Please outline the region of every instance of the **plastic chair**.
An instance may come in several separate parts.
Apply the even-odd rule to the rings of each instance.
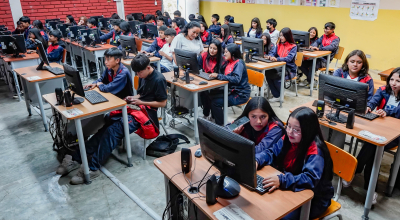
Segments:
[[[356,170],[357,164],[357,160],[354,156],[347,152],[331,144],[332,143],[325,142],[327,146],[331,156],[333,164],[333,172],[339,176],[338,184],[336,194],[332,200],[331,199],[331,204],[328,208],[322,215],[314,220],[325,220],[330,219],[334,217],[337,217],[342,220],[342,216],[340,210],[341,204],[337,202],[340,196],[342,188],[342,179],[349,182],[353,179]]]
[[[110,39],[107,39],[106,43],[109,44],[110,44]]]
[[[65,64],[66,60],[67,50],[65,49],[64,48],[62,56],[61,63]]]
[[[338,61],[341,60],[344,50],[344,47],[339,46],[338,49],[337,53],[334,56],[334,57],[336,60],[335,67],[333,68],[329,68],[329,71],[332,72],[337,68]],[[318,70],[322,72],[326,71],[326,68],[321,68]]]
[[[300,67],[302,65],[303,57],[304,56],[302,52],[297,52],[295,63],[297,67]],[[295,84],[295,88],[296,96],[298,96],[297,83],[297,77],[298,79],[297,75],[291,79],[285,81],[293,83],[293,80]]]
[[[137,51],[141,51],[142,47],[143,41],[137,38],[135,38],[136,48],[137,46]]]

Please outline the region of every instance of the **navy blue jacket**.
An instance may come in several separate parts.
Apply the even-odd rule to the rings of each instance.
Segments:
[[[341,39],[334,34],[336,33],[332,33],[328,38],[325,34],[315,41],[313,42],[311,46],[318,47],[320,51],[331,51],[330,61],[332,61],[332,60],[334,56],[337,52],[339,46],[340,40]],[[326,60],[323,56],[323,58],[319,58],[322,59],[325,63],[326,61]]]
[[[26,46],[27,49],[30,50],[36,50],[36,45],[32,40],[28,38],[25,42]]]
[[[108,92],[113,94],[117,96],[122,99],[123,99],[128,96],[132,96],[133,94],[133,89],[132,78],[130,73],[128,69],[121,63],[117,71],[117,74],[115,75],[114,71],[111,69],[106,68],[101,77],[97,80],[92,83],[95,84],[98,82],[100,82],[104,83],[99,86],[100,91],[104,92]]]
[[[53,44],[49,45],[46,52],[47,52],[47,55],[49,62],[57,62],[57,63],[61,62],[64,49],[65,49],[65,45],[63,41],[59,40],[57,44]]]
[[[253,129],[249,123],[246,124],[241,134],[240,135],[254,142],[256,146],[255,147],[255,152],[256,154],[260,153],[264,151],[268,148],[272,148],[274,144],[278,142],[282,137],[284,133],[283,131],[283,127],[282,123],[278,122],[273,122],[267,124],[263,132],[257,137],[251,138],[251,129]],[[252,140],[255,138],[257,140]]]
[[[367,106],[371,108],[371,110],[374,110],[376,107],[379,111],[379,109],[384,109],[386,112],[388,117],[389,116],[394,117],[400,119],[400,102],[399,105],[395,108],[390,110],[386,109],[385,108],[390,96],[391,95],[386,92],[386,86],[382,86],[377,90],[375,94],[367,104]]]
[[[262,31],[259,33],[256,32],[256,38],[261,38],[263,32]],[[247,37],[251,37],[250,36],[249,34],[252,29],[253,28],[249,28],[249,31],[247,33]]]
[[[163,48],[159,46],[162,45],[163,45],[167,42],[166,41],[165,39],[160,39],[158,36],[153,42],[145,51],[149,53],[153,53],[154,51],[154,56],[155,56],[161,59],[163,57],[159,54],[159,50]]]
[[[103,41],[107,41],[105,40],[111,39],[110,41],[110,45],[112,45],[116,46],[120,49],[122,49],[120,45],[119,38],[119,37],[122,33],[123,36],[123,31],[117,32],[113,29],[108,33],[101,36],[100,35],[100,40]],[[132,34],[130,33],[126,35],[128,36],[132,36]]]
[[[297,71],[297,67],[295,63],[295,61],[297,54],[297,47],[295,44],[291,44],[286,41],[285,43],[280,43],[270,51],[268,55],[274,57],[276,57],[278,62],[286,62],[286,69],[290,72],[291,76],[290,78],[292,78],[296,75]],[[289,79],[288,75],[287,78],[285,79]]]
[[[226,49],[224,48],[229,44],[234,43],[234,41],[232,35],[228,35],[228,39],[226,43],[223,41],[221,43],[222,49]]]
[[[246,98],[250,97],[250,95],[251,89],[249,84],[248,81],[247,69],[243,60],[239,59],[240,60],[232,61],[226,61],[224,62],[228,62],[225,68],[221,67],[220,72],[218,75],[217,79],[220,80],[225,81],[229,81],[228,87],[229,91],[230,94],[235,93],[244,98]]]
[[[369,74],[365,76],[358,77],[358,82],[367,83],[369,86],[368,97],[368,101],[371,99],[374,94],[374,85],[373,80]],[[335,71],[333,75],[334,76],[340,77],[342,78],[346,78],[349,76],[349,72],[347,71],[343,71],[342,68],[340,68],[336,70]]]
[[[212,24],[213,25],[210,25],[208,30],[207,30],[210,34],[211,36],[211,32],[214,32],[214,34],[219,35],[221,32],[221,26]]]

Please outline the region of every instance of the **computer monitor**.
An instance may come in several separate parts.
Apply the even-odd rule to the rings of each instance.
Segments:
[[[48,66],[50,66],[49,59],[48,61],[47,55],[43,46],[42,42],[36,39],[35,42],[35,43],[37,47],[36,51],[40,58],[41,62],[37,68],[35,69],[38,70],[46,70],[48,69],[44,67],[44,63],[45,64]]]
[[[0,35],[10,35],[13,34],[9,31],[0,31]]]
[[[100,18],[98,23],[100,24],[98,25],[101,29],[105,29],[109,30],[109,24],[110,18]]]
[[[253,56],[257,56],[262,57],[264,56],[264,51],[263,40],[258,38],[242,37],[242,50],[246,53],[246,57],[245,62],[253,62],[252,59]]]
[[[3,55],[4,54],[11,54],[13,53],[13,49],[10,45],[14,40],[11,35],[0,35],[0,43]]]
[[[65,24],[59,23],[58,25],[57,23],[57,28],[62,34],[63,38],[67,38],[68,36],[67,28],[73,25],[71,24]]]
[[[133,59],[133,57],[129,57],[129,53],[132,53],[136,55],[138,51],[137,50],[136,41],[135,37],[131,36],[129,36],[121,35],[119,39],[120,41],[121,46],[123,54],[123,59]]]
[[[48,26],[49,29],[52,30],[57,30],[57,24],[61,23],[58,21],[49,21]]]
[[[175,49],[174,51],[175,53],[176,63],[178,67],[184,70],[185,70],[185,76],[180,78],[181,80],[185,81],[187,76],[189,76],[188,74],[190,73],[198,75],[200,73],[199,68],[199,66],[197,60],[197,55],[195,52],[191,52],[186,50],[179,49]],[[191,81],[195,78],[191,77],[190,77],[190,81]]]
[[[7,27],[4,25],[0,25],[0,29],[1,28]]]
[[[95,45],[101,43],[98,34],[98,30],[96,29],[80,29],[79,32],[80,38],[82,45],[82,46],[99,47]]]
[[[18,57],[25,57],[25,55],[19,55],[19,53],[26,53],[27,51],[27,49],[25,43],[25,38],[24,34],[14,34],[16,35],[12,35],[13,41],[13,42],[11,46],[13,49],[13,57],[17,58]]]
[[[309,48],[310,46],[310,33],[305,31],[292,30],[293,40],[294,38],[295,43],[296,43],[298,48]]]
[[[138,32],[140,29],[141,34],[139,35],[141,39],[142,38],[147,38],[147,28],[146,24],[140,24],[139,27]]]
[[[146,24],[147,33],[147,37],[149,38],[153,38],[152,39],[158,36],[158,30],[156,25],[150,24]]]
[[[243,24],[235,23],[229,23],[228,25],[230,29],[231,33],[235,40],[236,39],[237,39],[244,36]]]
[[[70,26],[67,28],[68,36],[71,40],[77,40],[79,36],[79,30],[84,29],[85,29],[85,27],[79,26]]]
[[[138,29],[139,23],[139,21],[128,21],[127,23],[131,26],[132,32],[132,34],[136,34]]]
[[[238,195],[240,191],[239,183],[252,190],[255,190],[257,183],[257,178],[255,161],[255,153],[254,142],[251,141],[216,124],[202,118],[198,118],[197,120],[201,152],[204,158],[208,160],[215,167],[220,171],[221,175],[218,183],[217,196],[223,198],[232,198]],[[230,178],[226,178],[227,175]]]
[[[51,21],[60,21],[60,19],[58,18],[54,18],[56,19],[45,19],[45,24],[47,24]]]
[[[0,27],[0,31],[8,31],[8,28],[6,27]]]
[[[105,17],[102,15],[100,16],[92,16],[89,18],[94,18],[96,21],[100,21],[98,20]]]
[[[143,18],[143,13],[132,13],[132,17],[133,16],[135,20],[142,21],[142,23],[144,19]]]
[[[326,116],[327,118],[337,122],[343,123],[347,123],[347,118],[339,113],[342,110],[349,110],[349,108],[354,109],[356,113],[361,114],[365,114],[367,106],[368,96],[368,84],[355,81],[339,77],[337,77],[325,74],[320,74],[319,79],[319,89],[318,100],[324,100],[326,104],[330,105],[333,107],[337,108],[337,112]]]
[[[65,78],[67,82],[68,87],[73,93],[72,97],[73,101],[73,104],[79,104],[83,102],[84,102],[84,98],[80,98],[83,97],[85,97],[85,95],[80,76],[79,71],[73,67],[67,64],[63,64],[64,74],[65,72]],[[75,93],[76,94],[82,97],[75,97]]]
[[[93,46],[97,47],[94,45],[99,44],[101,44],[100,36],[100,32],[99,29],[95,28],[90,28],[92,29],[88,29],[90,30],[90,34],[89,37],[92,41],[92,46]]]

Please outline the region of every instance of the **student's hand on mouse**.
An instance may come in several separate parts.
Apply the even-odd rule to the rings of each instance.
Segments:
[[[377,114],[382,117],[386,117],[387,114],[386,111],[382,110],[384,109],[380,109],[376,111]]]
[[[212,78],[217,78],[218,77],[218,73],[212,73],[208,76]]]
[[[98,87],[104,83],[100,82],[97,82],[97,84],[96,84]]]
[[[277,58],[275,57],[270,57],[269,59],[272,61],[277,61]]]
[[[262,183],[264,184],[263,188],[272,187],[268,192],[270,193],[274,191],[274,190],[279,188],[280,184],[279,178],[276,174],[275,176],[271,176],[264,179]]]
[[[371,112],[371,108],[369,107],[367,107],[366,112],[366,114]]]
[[[241,134],[244,128],[243,124],[242,126],[241,124],[240,126],[234,129],[233,132],[237,134]]]

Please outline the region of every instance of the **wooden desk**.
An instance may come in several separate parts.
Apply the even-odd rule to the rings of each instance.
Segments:
[[[127,111],[126,107],[127,103],[123,100],[110,93],[105,93],[101,92],[97,87],[95,90],[110,101],[93,105],[85,99],[83,103],[69,107],[65,107],[64,105],[57,105],[57,101],[54,93],[43,95],[43,98],[52,106],[53,110],[59,112],[62,116],[68,120],[75,120],[75,125],[77,133],[79,145],[80,152],[82,163],[84,167],[85,181],[88,185],[90,183],[90,179],[89,170],[86,153],[84,138],[82,130],[81,120],[109,112],[115,110],[122,109],[122,113],[124,126],[125,145],[127,149],[128,159],[128,166],[131,167],[132,166],[131,161],[132,154],[131,153],[131,147],[130,142]],[[82,110],[83,114],[74,117],[70,117],[62,111],[70,110],[75,108]]]
[[[198,113],[198,93],[204,91],[219,87],[224,86],[224,109],[223,107],[224,115],[224,125],[227,124],[228,108],[228,81],[224,81],[216,80],[207,81],[209,83],[206,85],[200,85],[198,84],[202,81],[206,81],[206,80],[199,77],[193,74],[189,74],[195,79],[189,83],[194,84],[199,87],[195,89],[192,89],[185,87],[186,83],[179,79],[178,80],[177,82],[173,82],[174,74],[174,72],[166,72],[168,73],[163,73],[164,76],[167,82],[168,82],[175,86],[179,87],[188,91],[192,93],[193,94],[194,106],[194,121],[195,139],[195,143],[198,144],[199,142],[199,136],[197,123]],[[179,75],[182,76],[182,74]]]
[[[374,87],[374,95],[378,89],[382,86],[386,86],[386,81],[377,80],[373,79]]]
[[[241,186],[240,195],[232,199],[226,199],[218,198],[218,202],[214,205],[208,205],[204,198],[199,198],[199,195],[206,196],[206,185],[200,188],[200,194],[188,194],[188,184],[182,174],[174,175],[181,172],[180,156],[180,151],[175,153],[154,160],[154,164],[165,176],[167,204],[172,196],[170,193],[170,186],[175,187],[182,192],[206,215],[208,219],[216,219],[213,213],[222,208],[231,204],[235,204],[238,206],[251,217],[256,220],[261,219],[280,219],[292,211],[303,206],[306,213],[314,193],[310,190],[304,190],[300,192],[277,190],[270,194],[268,193],[261,195],[256,192],[251,191],[246,188]],[[199,182],[212,164],[203,157],[196,159],[196,169],[191,173],[187,174],[187,178],[193,178],[192,183],[197,186]],[[257,171],[257,174],[265,177],[273,175],[277,175],[281,173],[269,165]],[[208,174],[211,175],[218,171],[216,168],[212,167]],[[199,147],[199,145],[190,148],[193,154]],[[195,159],[194,154],[191,158]]]
[[[30,116],[32,115],[31,110],[31,100],[28,87],[28,83],[33,83],[35,87],[40,109],[40,114],[42,118],[46,133],[48,130],[48,125],[46,117],[44,110],[41,92],[39,85],[39,83],[52,80],[60,79],[64,78],[65,76],[64,74],[60,75],[55,75],[50,72],[46,70],[36,70],[36,66],[27,67],[15,69],[15,72],[21,77],[24,88],[25,94],[24,93],[27,110]],[[55,83],[54,88],[63,88],[63,83],[61,79],[59,83]],[[61,65],[52,63],[51,66],[54,67],[63,68]],[[29,77],[40,77],[40,79],[32,79]],[[55,85],[58,84],[58,86]]]
[[[282,105],[284,98],[284,93],[285,87],[284,89],[285,79],[285,74],[286,62],[273,62],[269,63],[260,61],[257,61],[257,63],[246,63],[246,67],[257,70],[261,71],[264,75],[265,77],[266,73],[265,75],[266,70],[272,69],[275,68],[283,66],[282,67],[281,82],[280,97],[280,107],[282,107]],[[266,80],[264,80],[264,82],[260,92],[260,96],[263,97],[264,97],[264,89],[267,83],[266,84]]]
[[[374,163],[373,167],[365,204],[364,209],[364,217],[368,217],[369,212],[371,208],[373,196],[374,193],[383,154],[384,146],[400,136],[400,130],[396,129],[400,123],[400,120],[392,117],[378,118],[371,121],[366,119],[361,118],[356,116],[355,118],[354,129],[348,129],[345,124],[330,125],[326,120],[319,120],[320,125],[323,125],[329,128],[352,136],[375,145],[377,146],[375,156]],[[387,140],[381,143],[362,137],[359,133],[362,130],[366,130],[377,135],[385,137]],[[316,108],[312,106],[313,100],[295,108],[290,109],[290,112],[294,111],[297,108],[302,106],[306,106],[312,109]],[[331,109],[327,106],[325,106],[325,113]]]
[[[242,41],[241,40],[237,40],[236,42],[235,40],[235,44],[240,45],[242,44]]]
[[[382,72],[378,73],[378,75],[380,75],[382,81],[386,81],[387,78],[390,74],[395,68],[391,68]]]
[[[310,96],[312,96],[313,88],[314,84],[315,72],[317,58],[321,58],[325,56],[327,56],[326,73],[327,75],[329,71],[329,67],[330,61],[331,51],[317,51],[311,52],[307,51],[303,51],[304,58],[305,56],[313,61],[312,70],[311,80],[310,87]]]

